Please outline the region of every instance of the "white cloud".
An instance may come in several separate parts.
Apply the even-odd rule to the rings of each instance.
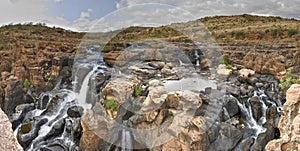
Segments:
[[[81,12],[80,17],[80,19],[89,19],[90,15],[89,12]]]
[[[64,0],[54,0],[54,2],[60,3]]]

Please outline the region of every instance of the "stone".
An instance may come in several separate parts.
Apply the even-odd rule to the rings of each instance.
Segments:
[[[280,117],[280,120],[278,126],[281,135],[279,139],[276,139],[271,141],[265,146],[265,150],[269,151],[274,150],[299,150],[299,145],[300,133],[299,135],[300,117],[299,118],[300,112],[299,113],[300,104],[300,84],[294,84],[287,90],[286,95],[286,101],[283,106],[285,114],[284,115]]]
[[[204,69],[205,70],[210,68],[212,64],[211,60],[210,60],[206,58],[205,58],[201,60],[200,65],[201,69]]]
[[[148,82],[149,87],[150,86],[158,86],[160,83],[160,81],[155,79]]]
[[[74,118],[81,117],[82,116],[84,111],[83,107],[79,106],[74,106],[70,107],[67,111],[68,116]]]
[[[239,76],[243,78],[247,78],[256,73],[254,72],[256,71],[254,71],[250,69],[244,69],[246,68],[239,70],[238,72]]]
[[[238,113],[239,111],[239,107],[236,101],[239,101],[233,97],[225,96],[224,101],[224,105],[230,117],[232,117]]]
[[[113,99],[119,102],[119,104],[121,104],[125,102],[131,98],[135,88],[140,84],[140,80],[132,76],[126,76],[122,77],[118,77],[114,79],[113,79],[103,88],[102,93],[102,97],[105,99]]]
[[[216,150],[232,150],[240,140],[242,137],[243,136],[240,130],[233,126],[229,124],[221,124],[220,130],[219,133],[220,133],[217,139],[216,139],[211,147],[211,149]]]
[[[180,97],[175,93],[169,93],[167,96],[165,104],[166,106],[172,108],[177,108],[175,109],[179,108],[180,101]]]
[[[10,123],[8,118],[2,110],[0,109],[0,142],[0,150],[6,151],[10,150],[17,151],[23,151],[23,149],[18,142],[13,132],[11,123]]]
[[[105,119],[104,112],[103,114],[104,108],[98,103],[96,103],[94,107],[91,109],[86,111],[86,113],[82,116],[81,120],[82,132],[82,136],[80,142],[80,148],[81,150],[92,151],[97,150],[102,147],[101,146],[106,144],[106,142],[101,138],[109,138],[112,126],[113,123],[108,121],[106,117]]]
[[[231,75],[232,73],[232,69],[228,69],[226,65],[222,64],[220,64],[217,69],[217,73],[218,75],[227,77]]]

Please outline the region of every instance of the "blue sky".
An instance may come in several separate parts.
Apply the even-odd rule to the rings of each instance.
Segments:
[[[140,23],[168,24],[173,22],[194,20],[206,16],[225,15],[250,14],[279,16],[300,19],[300,15],[299,11],[300,7],[300,0],[227,0],[0,0],[0,25],[3,25],[13,23],[36,22],[43,22],[50,26],[58,26],[69,29],[79,31],[85,31],[89,30],[90,26],[100,21],[100,23],[111,29],[122,28],[132,25],[137,25]],[[149,3],[158,3],[163,5],[149,5]],[[116,14],[108,17],[104,19],[102,17],[106,16],[109,14]],[[115,22],[104,22],[108,20],[112,21],[115,16]]]
[[[65,17],[64,18],[69,21],[73,21],[79,18],[82,12],[88,12],[89,14],[89,18],[93,20],[98,19],[118,9],[116,7],[117,0],[65,0],[57,2],[53,1],[49,1],[47,2],[48,10],[49,15]]]

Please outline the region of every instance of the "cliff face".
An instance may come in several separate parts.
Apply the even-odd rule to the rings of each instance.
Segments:
[[[8,118],[2,110],[0,109],[0,142],[0,150],[4,150],[8,151],[9,150],[20,151],[24,150],[22,148],[15,137],[13,133],[13,131],[11,127],[11,123],[10,123]]]
[[[285,115],[280,118],[279,127],[281,135],[280,139],[277,139],[272,141],[268,143],[265,149],[268,150],[273,151],[277,151],[284,150],[282,151],[289,150],[300,150],[299,142],[300,140],[300,84],[296,84],[291,86],[288,90],[286,94],[286,100],[287,100],[284,105],[284,107]]]

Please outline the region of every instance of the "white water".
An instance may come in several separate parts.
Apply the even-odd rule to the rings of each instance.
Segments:
[[[255,131],[254,136],[255,140],[260,133],[265,133],[267,129],[264,126],[263,128],[263,124],[265,124],[267,120],[266,117],[267,107],[263,100],[262,101],[262,97],[263,97],[267,96],[262,92],[264,91],[254,91],[254,96],[256,96],[258,97],[260,102],[262,106],[261,111],[262,109],[262,115],[258,121],[255,120],[253,114],[252,107],[251,109],[251,104],[250,102],[251,98],[250,98],[245,102],[241,103],[236,99],[235,99],[243,115],[244,113],[245,117],[245,121],[248,128],[252,129]],[[247,107],[246,104],[246,103],[247,103]],[[232,95],[231,97],[233,97]]]
[[[82,83],[79,93],[76,93],[76,98],[79,104],[80,105],[85,109],[89,109],[91,108],[91,104],[87,104],[86,102],[86,98],[89,88],[89,81],[90,79],[98,68],[98,66],[96,65],[94,65],[93,69],[86,75]]]
[[[133,147],[132,145],[133,145],[131,136],[130,132],[125,130],[126,129],[122,129],[122,134],[121,147],[122,147],[121,151],[132,151]]]
[[[196,66],[200,66],[199,59],[199,55],[197,50],[195,50],[195,54]]]

